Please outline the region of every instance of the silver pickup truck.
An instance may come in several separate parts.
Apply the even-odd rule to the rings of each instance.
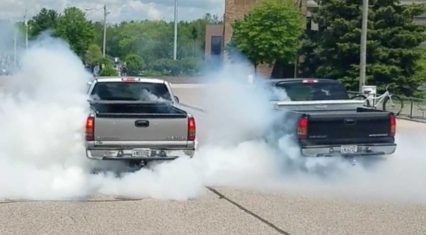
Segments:
[[[165,81],[156,79],[116,77],[114,78],[98,78],[91,82],[88,91],[90,107],[91,111],[87,118],[86,125],[86,154],[89,159],[104,160],[122,160],[144,165],[147,161],[160,160],[172,160],[184,155],[192,157],[196,146],[196,126],[194,117],[178,107],[179,100],[173,95],[170,85]]]

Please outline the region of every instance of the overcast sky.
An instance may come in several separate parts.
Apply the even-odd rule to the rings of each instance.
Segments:
[[[104,3],[106,3],[109,11],[108,22],[112,22],[116,23],[121,21],[128,20],[158,19],[173,20],[174,0],[158,0],[154,1],[150,0],[0,0],[0,20],[9,19],[14,20],[22,20],[25,14],[26,8],[30,17],[36,14],[42,8],[54,9],[60,11],[67,7],[74,6],[84,9],[93,9],[86,12],[87,17],[93,20],[101,20],[103,12],[102,9]],[[198,18],[208,13],[215,14],[222,18],[224,10],[224,0],[178,0],[179,20],[189,20]]]

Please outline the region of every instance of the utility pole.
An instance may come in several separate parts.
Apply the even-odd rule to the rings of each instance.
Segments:
[[[14,60],[14,71],[17,67],[17,32],[16,25],[15,23],[14,32],[14,58],[13,56]]]
[[[362,86],[364,86],[366,82],[366,66],[367,46],[367,40],[368,20],[368,4],[369,4],[368,0],[363,0],[362,13],[362,19],[361,40],[360,61],[360,72],[359,89],[360,93],[362,90]]]
[[[107,27],[106,24],[106,20],[108,12],[107,13],[106,3],[104,6],[104,25],[103,40],[103,57],[105,57],[106,51],[106,31]]]
[[[177,58],[177,14],[178,0],[175,0],[174,13],[174,46],[173,59],[176,60]]]
[[[25,9],[24,21],[25,27],[25,47],[28,48],[28,29],[27,14],[27,9]]]

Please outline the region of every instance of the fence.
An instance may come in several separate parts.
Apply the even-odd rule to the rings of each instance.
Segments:
[[[426,99],[415,98],[413,97],[400,97],[402,100],[403,104],[403,108],[401,112],[400,113],[399,117],[404,118],[415,120],[419,121],[426,122]],[[361,94],[358,92],[348,92],[351,97],[355,95]],[[380,104],[376,107],[379,109],[383,109],[383,106],[384,105]],[[390,111],[395,112],[398,110],[387,110]],[[397,102],[394,99],[393,102]]]

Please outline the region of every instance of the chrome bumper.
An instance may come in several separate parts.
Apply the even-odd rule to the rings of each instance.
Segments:
[[[357,144],[358,148],[357,152],[351,153],[341,153],[341,145],[323,145],[305,146],[301,148],[301,152],[303,156],[310,157],[322,157],[345,156],[358,156],[381,155],[386,155],[393,154],[396,149],[397,144],[362,144],[358,146]]]
[[[195,149],[174,150],[160,150],[152,149],[150,156],[146,157],[134,157],[131,153],[132,149],[114,149],[86,149],[86,154],[87,158],[95,160],[173,160],[177,158],[182,156],[186,156],[193,157]]]

